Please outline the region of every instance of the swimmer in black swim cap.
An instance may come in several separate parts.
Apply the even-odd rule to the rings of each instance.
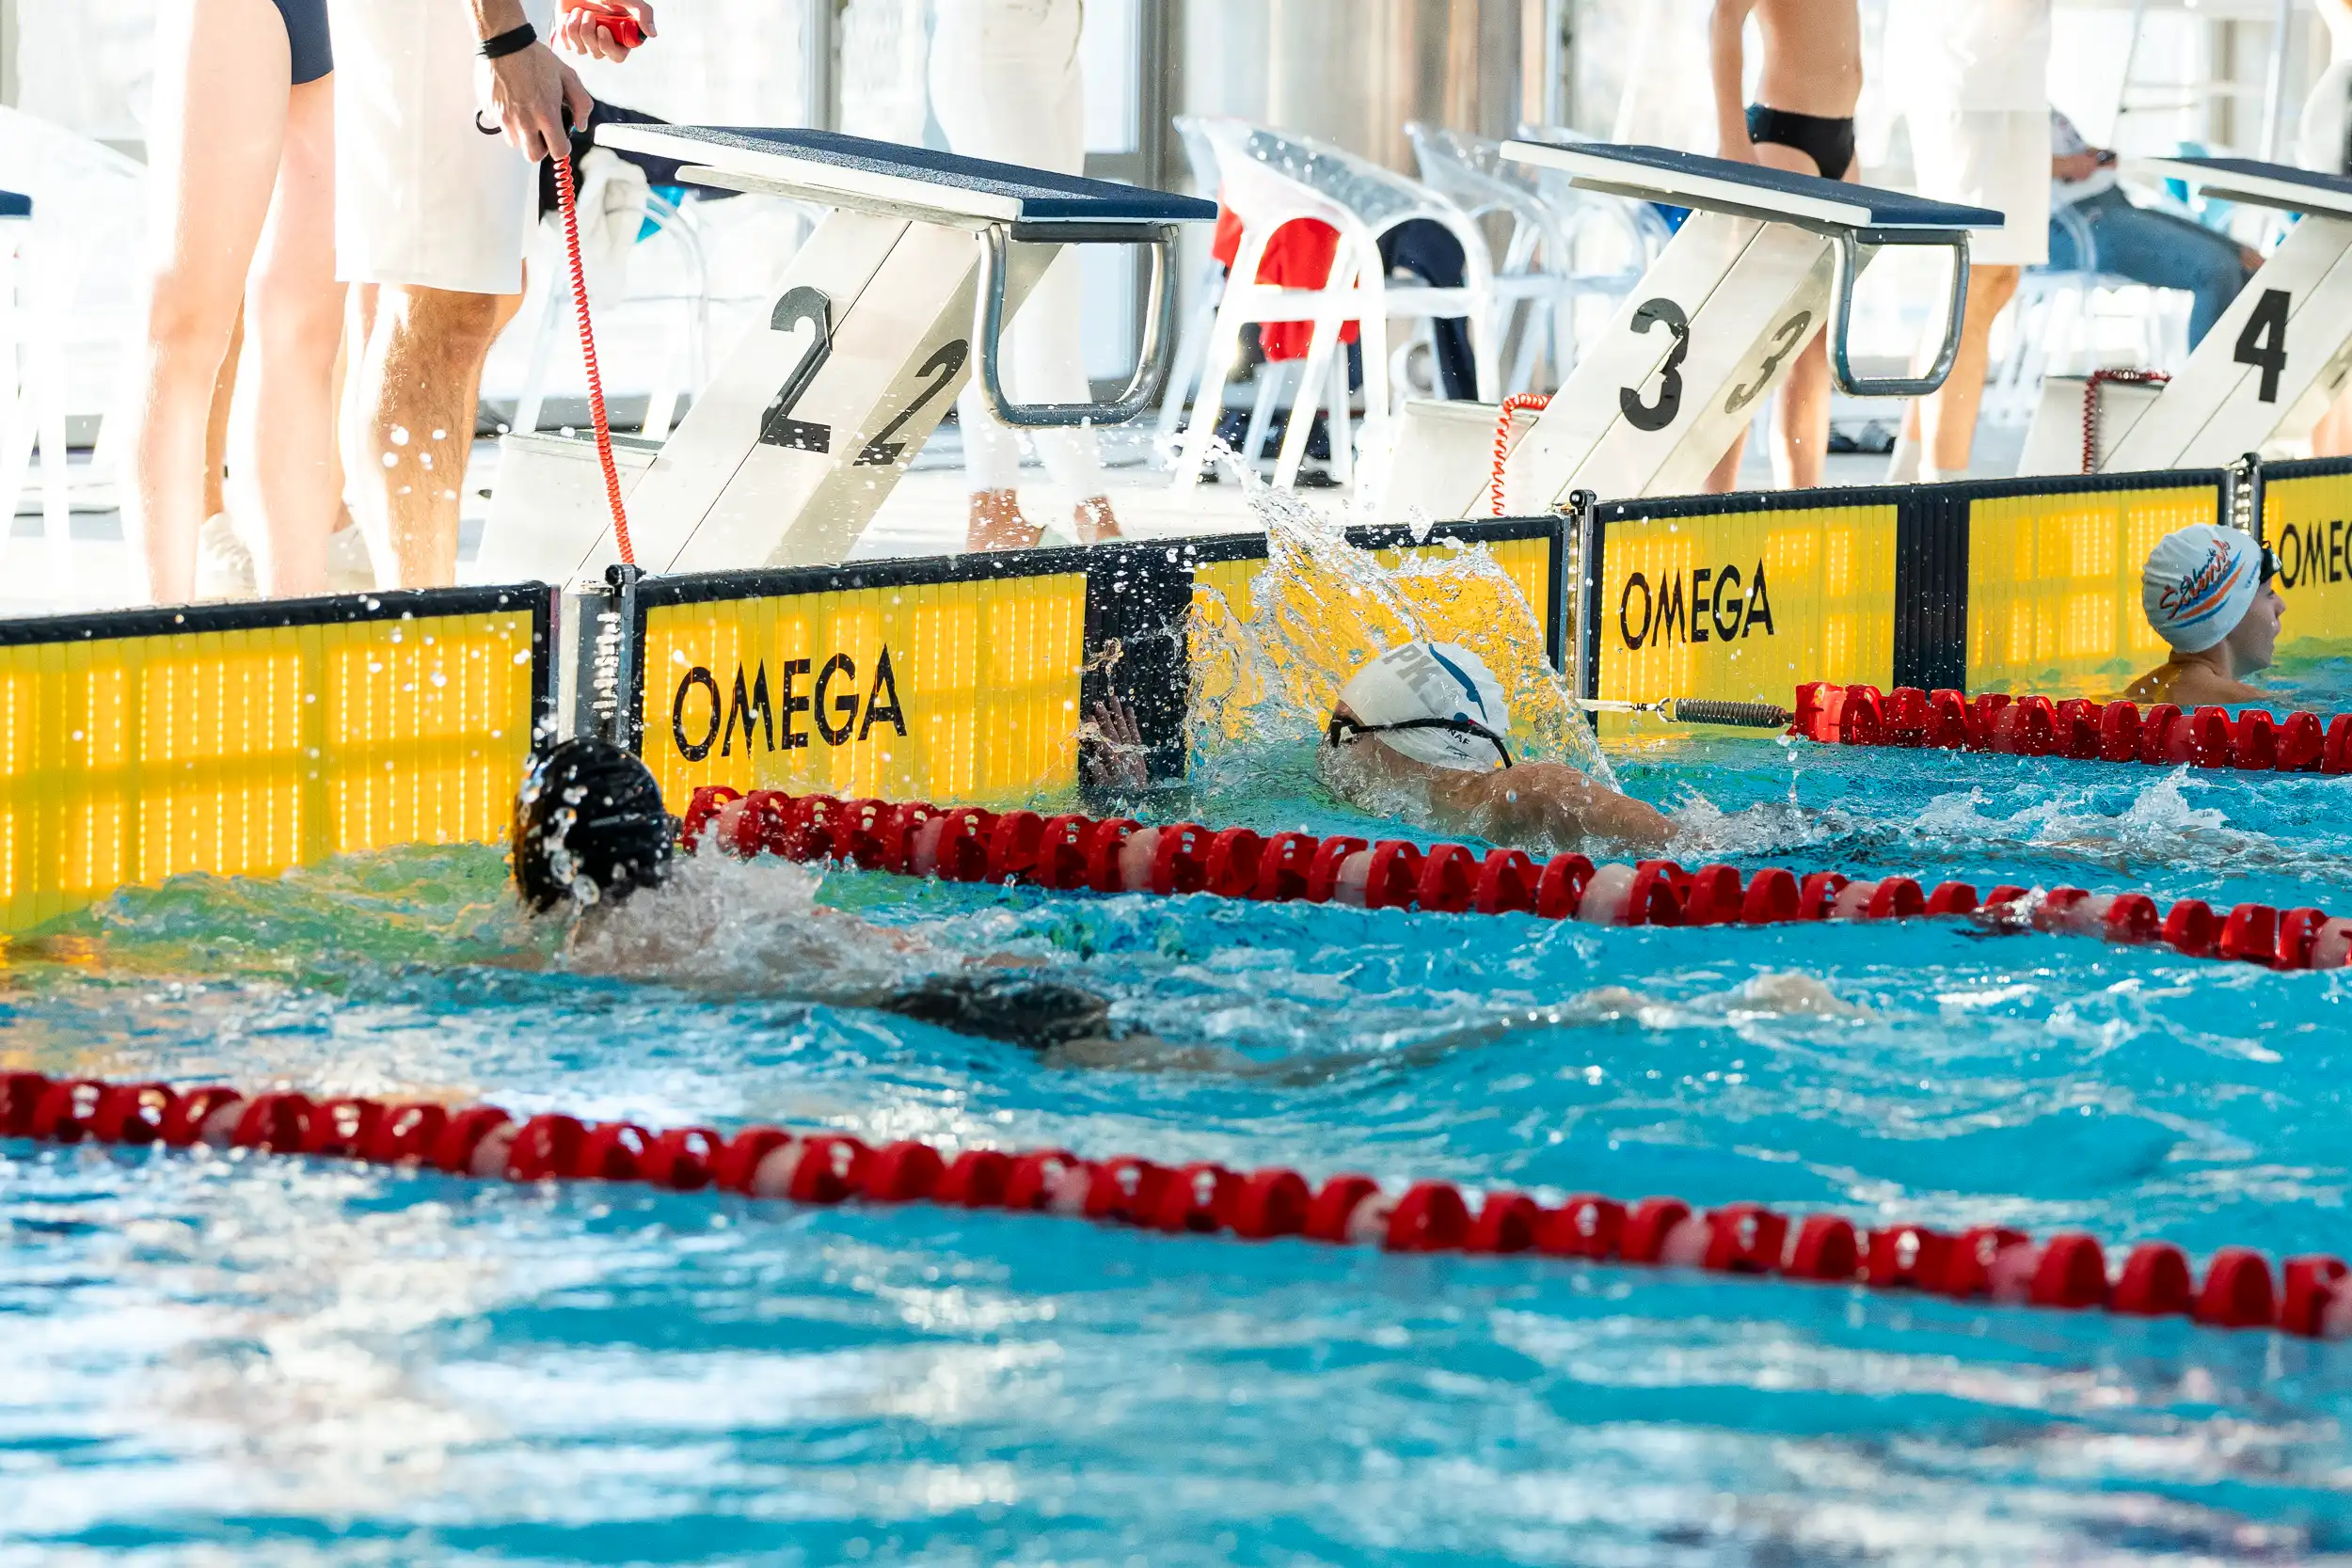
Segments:
[[[535,758],[515,801],[510,845],[514,882],[522,903],[535,914],[562,909],[605,916],[640,890],[660,889],[669,879],[679,825],[663,805],[658,784],[640,757],[601,739],[576,736]],[[1099,1060],[1104,1048],[1160,1044],[1113,1024],[1108,1002],[1091,990],[1001,965],[977,964],[885,985],[824,983],[823,966],[802,961],[773,966],[803,982],[794,989],[814,1000],[894,1013],[964,1035],[1008,1041],[1043,1053],[1089,1046]],[[709,947],[706,935],[666,927],[694,924],[693,911],[666,909],[660,940],[626,941],[629,955],[612,966],[620,972],[675,981],[690,980]],[[903,936],[834,911],[812,908],[808,916],[867,949],[920,947]]]
[[[657,782],[641,759],[611,742],[581,736],[565,741],[535,758],[515,800],[510,837],[513,876],[521,899],[533,912],[542,913],[565,904],[583,909],[620,902],[641,888],[657,887],[666,880],[678,828],[664,807]]]

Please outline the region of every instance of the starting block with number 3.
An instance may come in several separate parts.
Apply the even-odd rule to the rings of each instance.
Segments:
[[[2292,455],[2352,375],[2352,179],[2241,158],[2134,159],[2131,172],[2199,185],[2211,196],[2304,214],[2167,385],[2157,388],[2109,383],[2093,391],[2083,377],[2048,378],[2019,470],[2026,475],[2083,472],[2088,431],[2096,432],[2092,471],[2134,471],[2224,467],[2250,451]]]
[[[1940,388],[1958,347],[1971,231],[2002,228],[2002,214],[1754,165],[1648,147],[1517,141],[1504,145],[1505,158],[1563,172],[1579,187],[1693,211],[1506,458],[1502,509],[1520,515],[1545,511],[1580,488],[1611,499],[1696,493],[1813,338],[1825,327],[1836,385],[1853,396],[1916,397]],[[1950,287],[1943,345],[1924,377],[1871,380],[1854,374],[1848,343],[1855,279],[1878,249],[1889,245],[1941,247],[1951,253]],[[1488,408],[1483,428],[1438,404],[1407,407],[1384,514],[1455,517],[1487,513],[1497,411]]]
[[[681,161],[690,182],[787,197],[831,209],[794,259],[772,307],[744,336],[660,449],[622,454],[635,481],[626,502],[639,564],[659,574],[835,563],[843,560],[969,378],[977,375],[997,416],[1018,428],[1120,422],[1143,412],[1166,373],[1176,224],[1215,219],[1212,202],[819,131],[612,124],[598,128],[600,143]],[[1146,245],[1153,260],[1137,368],[1124,394],[1105,404],[1017,404],[1005,396],[998,361],[1001,329],[1066,244]],[[600,492],[571,483],[563,497],[502,471],[499,507],[486,527],[476,575],[485,580],[574,578],[618,558]],[[571,449],[568,469],[585,475],[576,441],[526,436],[527,442]],[[525,463],[544,473],[561,472],[555,462]]]

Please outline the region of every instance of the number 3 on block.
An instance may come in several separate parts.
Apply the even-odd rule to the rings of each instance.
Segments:
[[[2234,346],[2233,360],[2238,363],[2258,368],[2262,372],[2257,397],[2263,404],[2275,404],[2279,399],[2280,380],[2287,362],[2286,335],[2292,298],[2286,290],[2265,289],[2258,299]]]

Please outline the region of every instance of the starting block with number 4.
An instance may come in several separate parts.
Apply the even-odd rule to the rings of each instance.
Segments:
[[[609,124],[596,132],[603,145],[682,161],[690,182],[787,197],[831,209],[794,259],[772,307],[735,348],[664,445],[618,453],[634,482],[626,503],[640,565],[663,574],[840,562],[970,377],[977,375],[996,414],[1019,428],[1122,422],[1144,411],[1166,373],[1176,224],[1215,219],[1213,202],[819,131]],[[1137,366],[1126,392],[1108,404],[1023,405],[1005,396],[999,366],[1000,331],[1065,244],[1146,245],[1153,260]],[[567,579],[618,559],[592,454],[572,437],[511,435],[475,574],[484,580]]]
[[[2020,467],[2024,475],[2085,472],[2117,472],[2223,467],[2250,451],[2291,456],[2352,375],[2352,179],[2241,158],[2134,159],[2131,172],[2186,182],[2217,198],[2304,214],[2168,384],[2140,385],[2074,376],[2047,378]]]
[[[1915,397],[1940,388],[1958,348],[1971,231],[2001,229],[2003,214],[1754,165],[1646,147],[1511,141],[1502,151],[1514,161],[1564,172],[1580,188],[1694,210],[1505,460],[1502,509],[1512,515],[1542,512],[1581,488],[1610,499],[1696,493],[1819,330],[1826,329],[1836,385],[1853,396]],[[1934,246],[1950,252],[1950,291],[1941,348],[1924,377],[1871,380],[1854,373],[1849,345],[1855,279],[1880,247]],[[1406,410],[1383,514],[1458,517],[1488,512],[1498,409],[1467,419],[1460,404],[1412,404]]]

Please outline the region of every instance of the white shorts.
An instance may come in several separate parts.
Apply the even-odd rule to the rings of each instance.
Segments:
[[[2008,218],[2004,230],[1979,233],[1972,239],[1971,261],[1976,265],[2038,265],[2047,261],[2052,165],[2051,121],[2046,111],[1984,110],[1915,108],[1907,112],[1919,194],[1930,198],[2000,211]]]
[[[481,134],[474,117],[488,102],[488,76],[468,0],[330,0],[330,25],[336,48],[337,277],[348,282],[410,285],[477,293],[510,294],[521,292],[523,249],[536,216],[535,169],[503,136]],[[548,0],[525,0],[532,24],[548,35]]]

